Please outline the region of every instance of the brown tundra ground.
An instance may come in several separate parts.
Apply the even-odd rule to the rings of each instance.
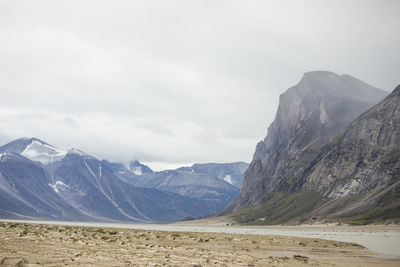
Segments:
[[[62,266],[66,265],[97,266],[347,266],[400,266],[400,259],[381,257],[366,250],[361,245],[317,239],[259,235],[248,235],[217,233],[175,232],[72,226],[64,226],[7,222],[0,222],[0,266]]]

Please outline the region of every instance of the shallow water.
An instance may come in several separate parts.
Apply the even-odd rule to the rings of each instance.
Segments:
[[[343,229],[322,229],[298,227],[258,227],[254,228],[250,227],[224,227],[202,226],[175,225],[165,224],[136,224],[114,223],[82,222],[37,221],[21,220],[0,220],[1,221],[10,221],[30,223],[49,224],[76,226],[103,227],[124,228],[146,230],[172,231],[187,232],[203,232],[222,233],[245,234],[270,235],[276,235],[302,237],[316,238],[339,241],[346,242],[351,242],[359,244],[374,252],[384,254],[388,256],[393,256],[400,257],[400,231],[390,230]]]

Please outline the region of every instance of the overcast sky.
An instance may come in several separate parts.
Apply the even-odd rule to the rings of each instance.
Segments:
[[[277,109],[279,94],[299,82],[304,72],[315,70],[328,70],[341,74],[349,74],[379,88],[390,91],[400,82],[400,0],[323,1],[248,1],[191,1],[187,0],[177,1],[32,1],[0,0],[0,144],[25,136],[39,138],[57,147],[66,148],[76,147],[101,159],[124,162],[136,159],[147,163],[154,169],[171,168],[196,162],[214,162],[251,161],[256,143],[264,137]]]

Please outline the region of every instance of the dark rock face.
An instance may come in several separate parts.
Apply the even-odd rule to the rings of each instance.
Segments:
[[[306,178],[303,188],[307,190],[315,190],[321,193],[329,202],[318,209],[316,214],[326,214],[333,211],[335,216],[347,217],[363,213],[380,206],[370,217],[387,216],[387,210],[397,209],[397,215],[393,213],[393,218],[400,215],[400,127],[400,85],[393,92],[378,104],[357,118],[341,133],[323,147],[306,174]],[[343,199],[351,199],[363,193],[363,198],[351,200],[343,206]],[[389,194],[398,195],[390,200],[384,198]]]
[[[325,185],[328,176],[332,174],[322,162],[319,168],[315,167],[318,160],[324,158],[326,153],[333,149],[328,145],[335,146],[328,140],[337,135],[362,113],[380,101],[387,93],[346,75],[340,76],[330,72],[313,72],[305,74],[299,84],[291,88],[280,96],[280,103],[275,119],[268,129],[267,137],[257,145],[253,160],[245,173],[242,191],[223,213],[236,212],[243,209],[253,207],[263,203],[269,203],[278,193],[286,197],[303,192],[314,192],[319,196],[326,198],[330,193],[326,193],[327,188],[330,184]],[[368,140],[372,129],[371,122],[365,123],[345,132],[345,138],[359,136],[359,132],[364,132],[363,140]],[[337,177],[344,177],[345,165],[337,164]],[[341,152],[337,152],[327,157],[336,162]],[[385,134],[388,134],[389,129],[380,135],[381,142],[388,142]],[[382,117],[393,116],[393,111],[381,112]],[[343,164],[347,164],[350,158],[342,158]],[[268,222],[268,214],[263,214],[267,217],[262,219]],[[349,148],[348,153],[353,154]]]

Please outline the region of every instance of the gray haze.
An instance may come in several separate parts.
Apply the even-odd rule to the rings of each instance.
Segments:
[[[279,95],[300,80],[304,72],[315,70],[329,70],[341,74],[349,74],[379,88],[390,91],[400,82],[400,24],[399,19],[400,1],[369,0],[351,1],[168,1],[0,1],[0,144],[22,136],[35,136],[61,148],[77,147],[100,158],[124,162],[138,158],[157,170],[195,162],[215,162],[250,161],[256,143],[265,136],[267,127],[274,117],[277,108]]]

